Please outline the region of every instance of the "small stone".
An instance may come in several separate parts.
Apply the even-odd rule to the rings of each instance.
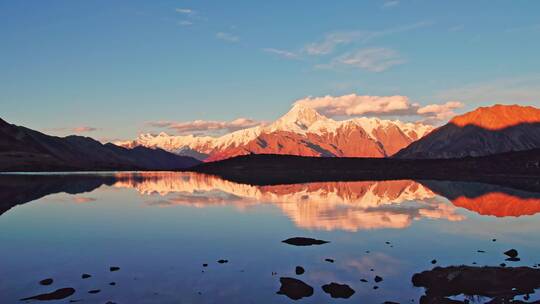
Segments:
[[[41,285],[48,286],[46,285],[51,285],[53,283],[53,279],[51,278],[47,278],[42,280],[38,283]]]
[[[330,258],[327,258],[324,260],[330,263],[334,263],[334,260]]]
[[[431,264],[436,264],[437,263],[437,259],[436,261],[435,259],[431,261]]]
[[[324,292],[329,294],[333,298],[342,298],[346,299],[351,297],[355,292],[351,287],[345,284],[341,284],[333,282],[332,283],[321,286]]]
[[[220,265],[221,264],[228,263],[228,260],[224,259],[221,259],[217,261]]]
[[[304,268],[300,266],[296,266],[295,271],[296,275],[301,275],[305,272]]]
[[[112,272],[120,270],[120,267],[114,266],[112,266],[108,269]]]
[[[91,290],[87,292],[91,294],[96,294],[100,292],[102,290],[98,289],[94,289],[96,290]]]
[[[374,281],[377,283],[381,282],[382,280],[383,282],[383,278],[377,275],[376,277],[375,275]]]
[[[92,275],[88,274],[85,273],[81,275],[82,280],[83,279],[86,279],[92,277],[90,276]]]

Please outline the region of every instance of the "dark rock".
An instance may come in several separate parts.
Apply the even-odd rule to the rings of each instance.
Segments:
[[[437,263],[437,259],[436,261],[435,259],[431,261],[431,264],[436,264]]]
[[[367,283],[369,281],[365,279],[360,279],[361,282]]]
[[[82,274],[81,278],[84,279],[90,278],[92,276],[89,274],[83,273],[85,274]]]
[[[282,242],[290,245],[299,246],[303,246],[320,245],[325,244],[330,242],[327,241],[310,238],[302,237],[292,237],[294,238],[290,238],[283,241]]]
[[[208,267],[208,265],[209,264],[205,263],[201,265],[204,267]]]
[[[116,284],[116,282],[110,282],[109,285],[111,286],[115,286]]]
[[[42,280],[38,283],[41,285],[47,286],[52,284],[53,283],[53,279],[51,278],[47,278]]]
[[[514,249],[511,249],[503,253],[506,255],[511,258],[516,258],[518,255],[518,251]]]
[[[228,263],[228,260],[224,259],[221,259],[217,261],[220,265],[221,264]]]
[[[301,275],[305,272],[304,268],[300,266],[296,266],[295,271],[296,275]]]
[[[477,250],[478,253],[485,253],[485,251],[483,250]]]
[[[282,277],[280,279],[281,286],[277,294],[285,295],[291,299],[296,300],[306,297],[312,296],[314,291],[313,288],[302,281],[294,278]]]
[[[321,286],[324,292],[329,294],[333,298],[344,298],[346,299],[351,297],[355,292],[352,288],[345,284],[341,284],[333,282],[332,283]]]
[[[66,298],[74,294],[76,289],[72,288],[62,288],[54,291],[50,293],[46,293],[21,299],[21,301],[36,300],[40,301],[61,300]]]
[[[111,266],[110,269],[111,273],[112,272],[120,270],[120,267],[115,266]]]
[[[496,242],[496,239],[492,239],[492,242]]]
[[[374,281],[377,283],[381,282],[382,280],[383,282],[383,278],[379,276],[375,276]]]
[[[510,301],[516,296],[534,293],[534,290],[540,288],[540,270],[527,267],[490,267],[453,266],[449,267],[437,267],[431,270],[415,274],[412,278],[412,282],[415,287],[425,287],[425,297],[428,297],[430,301],[420,303],[452,303],[444,301],[459,294],[467,295],[472,299],[485,297],[495,299],[490,303],[519,303],[519,301]]]
[[[324,260],[330,263],[334,263],[334,260],[330,258],[327,258]]]
[[[374,291],[375,290],[379,288],[376,284],[375,286],[373,286]]]
[[[96,290],[91,290],[87,292],[91,294],[96,294],[100,292],[102,290],[98,289],[94,289]]]

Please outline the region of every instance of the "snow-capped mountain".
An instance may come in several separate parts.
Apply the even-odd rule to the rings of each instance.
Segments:
[[[395,120],[385,120],[365,117],[339,121],[323,116],[314,109],[305,105],[295,104],[290,111],[271,124],[239,130],[219,137],[186,135],[182,136],[172,136],[162,132],[158,135],[142,134],[135,140],[115,144],[126,147],[142,146],[149,147],[158,147],[178,154],[192,156],[207,161],[213,161],[246,154],[255,153],[289,154],[306,156],[369,157],[385,157],[390,156],[433,130],[433,126],[417,123],[406,123]]]

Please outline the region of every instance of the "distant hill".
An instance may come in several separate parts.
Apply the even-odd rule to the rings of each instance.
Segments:
[[[308,182],[333,181],[376,180],[407,179],[466,180],[500,183],[510,186],[522,178],[526,181],[518,181],[522,189],[540,189],[540,149],[513,152],[481,157],[468,157],[460,159],[408,159],[386,158],[363,158],[305,157],[285,155],[273,155],[255,154],[236,157],[216,162],[203,163],[189,170],[197,172],[217,175],[226,179],[242,183],[261,185],[286,184]]]
[[[165,170],[184,169],[195,165],[200,162],[192,157],[179,156],[160,149],[153,149],[142,147],[137,147],[133,149],[122,148],[113,144],[103,144],[89,137],[75,136],[59,137],[51,136],[23,127],[10,124],[0,118],[0,171],[59,171],[88,170]]]
[[[453,118],[450,122],[411,144],[397,153],[394,157],[401,158],[457,158],[469,156],[482,156],[513,151],[519,151],[540,148],[540,109],[515,105],[496,105],[489,107],[482,107],[468,113]]]
[[[143,134],[133,141],[115,143],[125,147],[143,146],[148,147],[158,147],[177,154],[194,156],[205,161],[216,161],[236,156],[254,153],[259,154],[280,154],[325,157],[333,156],[338,157],[388,157],[420,138],[432,130],[432,126],[419,123],[407,123],[395,120],[387,120],[363,117],[339,121],[331,119],[319,113],[314,109],[302,104],[295,104],[290,111],[275,121],[267,125],[244,129],[229,133],[219,137],[186,135],[180,136],[173,136],[163,133],[157,135]]]

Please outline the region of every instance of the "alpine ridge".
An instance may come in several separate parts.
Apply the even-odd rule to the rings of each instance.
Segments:
[[[147,134],[141,134],[136,140],[114,143],[121,146],[131,148],[139,146],[158,148],[182,155],[188,155],[206,161],[215,161],[241,155],[254,154],[286,154],[304,156],[327,157],[387,157],[394,154],[414,141],[421,138],[434,129],[432,126],[419,123],[406,123],[395,120],[384,120],[364,117],[338,121],[324,116],[312,108],[302,104],[295,104],[290,111],[272,123],[236,131],[219,137],[186,135],[182,136],[172,136],[163,132],[157,135]]]
[[[540,148],[540,109],[530,106],[508,105],[496,105],[489,107],[481,107],[475,110],[453,118],[449,123],[433,131],[423,138],[413,143],[399,152],[395,156],[399,158],[409,158],[413,159],[428,158],[451,158],[474,157],[516,151],[530,150]]]

